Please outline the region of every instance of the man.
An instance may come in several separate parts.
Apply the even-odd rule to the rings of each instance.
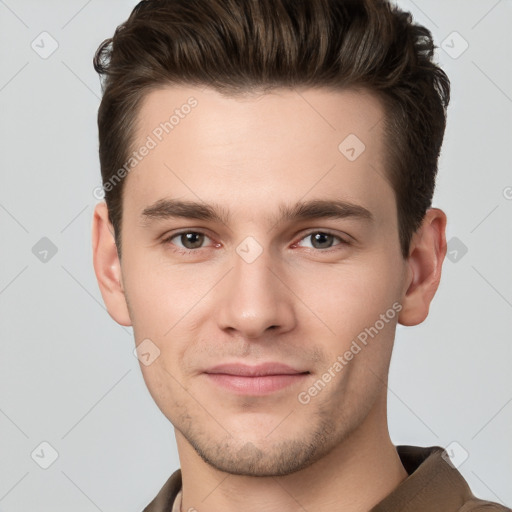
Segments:
[[[395,447],[389,437],[386,414],[387,377],[397,322],[408,327],[423,322],[439,283],[446,249],[444,212],[431,206],[449,96],[449,79],[432,61],[434,47],[430,33],[390,3],[374,0],[152,0],[139,2],[128,20],[97,50],[95,69],[106,77],[99,114],[100,158],[106,202],[96,206],[93,227],[94,266],[102,295],[111,316],[121,325],[132,325],[144,379],[156,403],[175,428],[181,470],[172,475],[145,511],[407,511],[506,510],[501,506],[476,499],[442,448]]]

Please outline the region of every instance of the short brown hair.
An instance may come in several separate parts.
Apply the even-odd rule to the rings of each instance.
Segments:
[[[388,140],[387,175],[396,195],[400,244],[403,257],[407,258],[412,235],[418,228],[432,201],[438,161],[446,124],[446,111],[450,95],[450,84],[446,75],[433,61],[435,47],[430,32],[423,26],[413,23],[411,15],[383,0],[144,0],[136,6],[126,22],[117,27],[114,36],[101,43],[94,57],[95,70],[103,76],[103,96],[98,114],[100,166],[104,185],[112,178],[133,151],[138,112],[143,98],[151,90],[172,84],[208,86],[226,95],[272,90],[281,87],[328,87],[336,89],[362,88],[378,95],[387,113],[384,122]],[[120,255],[123,183],[104,191]]]

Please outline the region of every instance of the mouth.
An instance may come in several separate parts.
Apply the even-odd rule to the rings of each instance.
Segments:
[[[242,364],[225,364],[216,366],[209,369],[204,372],[207,378],[215,385],[236,394],[257,396],[270,394],[299,383],[303,381],[310,372],[296,369],[281,363],[270,362],[254,366]]]

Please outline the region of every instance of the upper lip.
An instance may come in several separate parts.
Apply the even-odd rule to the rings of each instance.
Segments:
[[[205,371],[205,373],[214,374],[223,374],[252,377],[274,375],[291,375],[295,374],[308,373],[307,371],[298,370],[288,365],[276,362],[268,362],[257,365],[249,365],[237,363],[227,364],[221,364],[210,368]]]

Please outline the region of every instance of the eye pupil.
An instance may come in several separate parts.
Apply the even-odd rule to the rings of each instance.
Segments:
[[[186,233],[181,235],[181,241],[184,247],[188,249],[192,249],[200,247],[203,243],[204,239],[204,235],[200,233]]]
[[[327,248],[332,246],[333,239],[333,235],[331,235],[327,233],[323,233],[319,232],[312,235],[313,244],[312,245],[316,248]]]

